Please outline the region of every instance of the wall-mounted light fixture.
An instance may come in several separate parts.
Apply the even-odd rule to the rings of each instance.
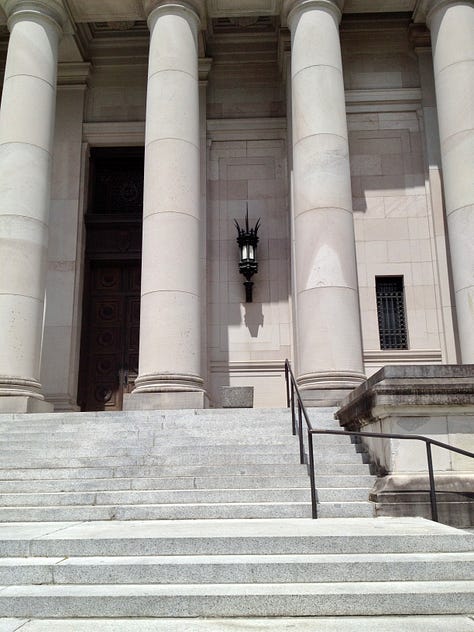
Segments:
[[[246,303],[252,303],[252,293],[253,283],[250,278],[258,271],[258,264],[256,254],[257,245],[259,240],[258,231],[260,224],[260,217],[257,221],[254,228],[249,228],[248,207],[248,203],[245,221],[245,229],[241,228],[238,222],[234,219],[238,234],[237,240],[240,250],[239,272],[247,279],[244,283],[246,294]]]

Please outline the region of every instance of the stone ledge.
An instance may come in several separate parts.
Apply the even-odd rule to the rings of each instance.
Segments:
[[[414,416],[430,414],[470,414],[474,414],[474,365],[433,365],[385,366],[347,396],[342,402],[341,407],[335,415],[339,422],[348,429],[355,430],[388,416],[395,410],[408,416]]]

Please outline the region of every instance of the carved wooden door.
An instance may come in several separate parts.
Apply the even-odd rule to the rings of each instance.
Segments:
[[[88,313],[85,320],[87,331],[87,355],[84,368],[84,389],[82,407],[86,410],[122,410],[123,393],[131,390],[138,371],[140,292],[140,264],[136,262],[120,262],[116,263],[97,261],[91,263],[90,269]]]
[[[143,148],[92,148],[90,157],[89,200],[85,219],[86,233],[85,274],[79,387],[78,400],[82,410],[122,410],[123,394],[131,391],[138,371],[140,292],[144,153]]]

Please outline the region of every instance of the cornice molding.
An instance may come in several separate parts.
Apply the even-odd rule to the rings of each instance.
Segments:
[[[198,67],[199,81],[203,82],[207,81],[213,62],[212,58],[204,57],[200,57],[198,60]]]
[[[431,47],[431,38],[429,29],[424,25],[419,23],[410,25],[409,30],[409,40],[412,45],[416,51],[420,49],[426,49]]]
[[[83,140],[93,146],[137,146],[144,145],[145,139],[145,121],[138,121],[136,122],[111,122],[85,123],[83,126]]]
[[[91,63],[75,62],[64,62],[58,64],[58,86],[85,86],[89,77],[91,67]]]
[[[413,350],[366,350],[363,354],[363,359],[366,364],[382,364],[386,365],[392,363],[397,365],[404,364],[412,365],[415,364],[433,364],[437,362],[442,362],[442,354],[441,349]]]

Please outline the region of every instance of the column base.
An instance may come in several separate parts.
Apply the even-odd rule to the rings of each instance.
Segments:
[[[189,409],[202,409],[208,407],[208,395],[203,391],[169,391],[167,392],[158,392],[152,393],[148,392],[135,392],[124,395],[123,406],[123,411],[150,410],[166,410]]]
[[[309,407],[328,407],[339,406],[343,399],[349,395],[353,390],[366,380],[365,374],[356,372],[327,372],[323,373],[305,374],[298,377],[297,380],[304,404]]]
[[[7,413],[48,413],[54,411],[54,406],[49,402],[36,398],[28,396],[0,396],[0,414]]]

